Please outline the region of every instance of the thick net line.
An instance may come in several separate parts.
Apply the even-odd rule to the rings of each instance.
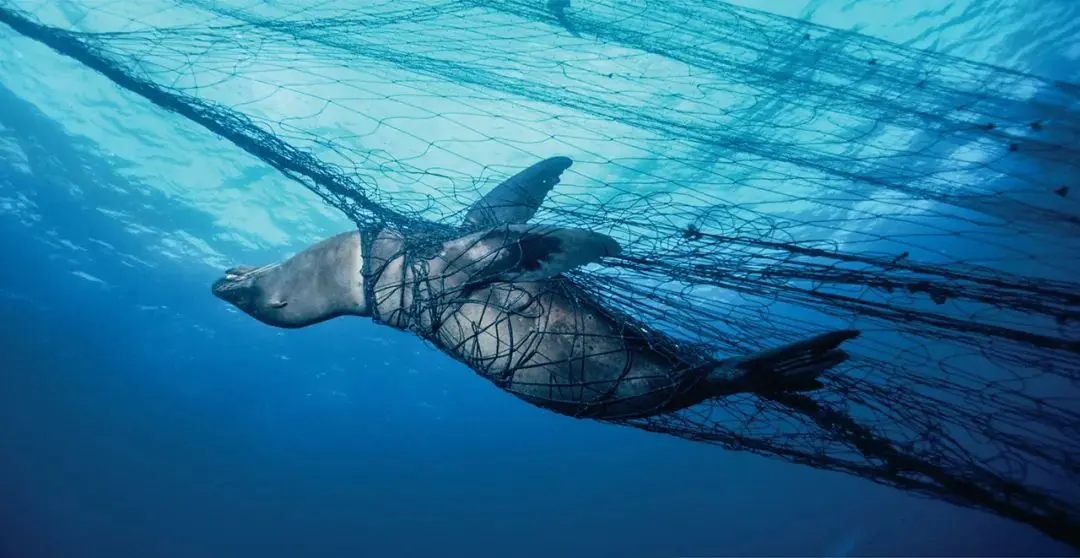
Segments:
[[[43,4],[3,5],[0,20],[161,106],[206,127],[297,180],[365,227],[377,225],[404,231],[449,229],[491,184],[546,155],[568,154],[576,160],[535,221],[594,230],[618,238],[625,251],[602,267],[567,274],[576,287],[604,304],[605,310],[660,343],[720,355],[742,354],[794,341],[825,328],[856,327],[865,334],[849,348],[854,358],[825,377],[826,388],[810,393],[729,397],[661,416],[618,423],[842,472],[1023,521],[1079,548],[1077,380],[1080,376],[1080,293],[1077,282],[1079,211],[1070,188],[1080,165],[1079,87],[715,2],[591,2],[582,6],[514,0],[351,2],[219,4],[203,0],[171,1],[152,12],[132,14],[129,6],[75,2],[62,19]]]

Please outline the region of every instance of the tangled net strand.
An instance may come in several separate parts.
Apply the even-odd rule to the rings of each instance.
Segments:
[[[191,24],[155,24],[178,12],[165,10],[133,17],[87,6],[77,24],[40,21],[33,8],[0,5],[0,22],[103,74],[121,86],[204,127],[297,180],[364,227],[450,231],[491,182],[554,152],[572,154],[576,162],[536,217],[538,222],[602,231],[623,243],[623,255],[566,276],[614,315],[657,340],[709,354],[743,354],[796,340],[823,328],[853,327],[864,331],[849,363],[828,373],[822,391],[729,397],[665,415],[616,423],[850,474],[1030,524],[1050,536],[1080,548],[1080,413],[1075,400],[1080,367],[1080,284],[1076,281],[1080,216],[1070,182],[1080,175],[1079,87],[717,2],[592,1],[582,8],[525,0],[351,2],[325,1],[295,9],[268,0],[237,8],[205,0],[165,0],[166,6],[198,14]],[[293,114],[281,115],[277,100],[295,104]]]

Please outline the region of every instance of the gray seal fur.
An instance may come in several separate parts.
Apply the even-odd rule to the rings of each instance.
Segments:
[[[566,415],[611,420],[646,417],[678,410],[711,398],[749,391],[804,390],[820,388],[819,375],[848,358],[838,345],[858,335],[858,331],[836,331],[743,357],[719,360],[688,350],[630,318],[613,314],[560,274],[579,266],[619,255],[621,248],[612,238],[587,230],[527,224],[571,160],[556,156],[538,163],[500,184],[469,209],[456,236],[415,234],[408,237],[391,229],[367,229],[340,234],[316,244],[280,263],[257,268],[241,266],[229,269],[212,287],[212,293],[266,324],[286,328],[304,327],[342,315],[367,316],[386,326],[415,333],[503,389],[535,405]]]

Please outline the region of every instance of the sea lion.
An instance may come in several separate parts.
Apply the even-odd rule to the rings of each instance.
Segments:
[[[344,315],[367,316],[379,323],[415,333],[508,392],[535,405],[568,415],[606,420],[647,417],[688,407],[707,399],[747,391],[803,390],[821,387],[816,377],[848,357],[838,345],[858,335],[854,330],[833,331],[791,345],[722,361],[690,350],[630,318],[610,312],[561,274],[578,266],[619,255],[621,246],[609,236],[581,229],[527,224],[571,162],[567,157],[554,157],[536,164],[501,183],[469,209],[459,230],[432,227],[432,232],[403,234],[386,228],[351,231],[324,240],[282,262],[257,268],[233,267],[211,286],[213,294],[268,325],[295,329]]]

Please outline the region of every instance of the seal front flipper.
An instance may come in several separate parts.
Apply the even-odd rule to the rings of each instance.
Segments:
[[[501,183],[472,205],[465,216],[462,226],[471,229],[496,226],[502,224],[523,224],[532,218],[552,188],[559,183],[561,174],[572,165],[572,160],[567,157],[552,157],[537,163],[518,173]]]
[[[858,336],[861,332],[854,330],[838,330],[776,348],[764,350],[745,356],[724,361],[707,376],[723,392],[810,391],[824,386],[817,378],[826,371],[848,359],[848,354],[838,347],[844,342]]]
[[[473,234],[445,243],[439,257],[442,273],[451,286],[470,286],[492,281],[509,282],[527,282],[547,279],[579,266],[594,262],[604,257],[618,256],[622,249],[615,240],[605,235],[581,229],[534,225],[504,225]]]
[[[568,19],[566,13],[566,9],[570,7],[570,0],[549,0],[547,7],[553,14],[558,22],[574,37],[580,38],[580,34],[573,28]]]

